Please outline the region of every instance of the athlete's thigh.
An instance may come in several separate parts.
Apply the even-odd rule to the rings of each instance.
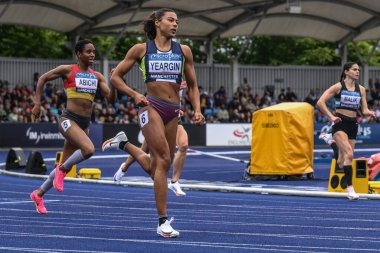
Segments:
[[[356,142],[357,141],[353,139],[349,139],[349,143],[353,151],[354,151],[355,146]]]
[[[139,112],[139,124],[142,132],[149,147],[149,152],[153,155],[164,152],[169,152],[169,148],[168,143],[166,139],[165,132],[165,127],[161,118],[157,111],[153,108],[148,106],[144,108]]]
[[[342,153],[347,153],[350,148],[351,150],[351,146],[349,142],[348,137],[346,133],[342,131],[339,131],[334,134],[334,141],[335,139],[337,146],[338,144],[339,151],[344,152]]]
[[[184,125],[179,124],[177,128],[177,132],[176,143],[178,147],[187,146],[188,146],[188,135],[186,131],[183,126]]]
[[[168,122],[165,126],[165,132],[166,138],[169,146],[171,158],[172,160],[173,158],[176,147],[176,142],[178,123],[178,119],[174,118],[172,120]]]
[[[89,138],[88,135],[88,130],[84,131],[77,125],[75,121],[69,119],[63,118],[61,118],[59,122],[59,130],[61,133],[72,146],[81,149],[84,147],[89,147],[93,146],[93,144]]]

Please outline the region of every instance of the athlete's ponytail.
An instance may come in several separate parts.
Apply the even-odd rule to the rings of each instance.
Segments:
[[[157,32],[156,31],[155,21],[158,21],[162,19],[166,12],[172,12],[176,13],[171,9],[165,8],[163,8],[156,11],[153,11],[148,17],[148,18],[143,21],[144,31],[149,39],[152,40],[156,37]]]
[[[350,62],[346,62],[348,63],[344,64],[343,69],[341,75],[340,81],[343,81],[344,80],[346,76],[345,71],[347,71],[354,65],[358,63]]]

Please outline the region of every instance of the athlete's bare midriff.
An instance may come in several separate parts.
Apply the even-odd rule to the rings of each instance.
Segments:
[[[147,90],[147,94],[154,97],[170,103],[180,103],[179,92],[180,85],[176,83],[166,82],[148,82],[150,83],[146,83]]]
[[[357,112],[355,111],[348,110],[344,109],[336,109],[335,112],[351,118],[356,118],[357,116]]]
[[[92,101],[86,99],[78,98],[69,98],[71,99],[67,99],[67,105],[66,107],[69,111],[81,116],[87,117],[91,117],[92,111]]]

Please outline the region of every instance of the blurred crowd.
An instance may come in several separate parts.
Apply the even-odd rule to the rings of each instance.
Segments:
[[[312,105],[315,109],[315,122],[322,123],[328,123],[328,118],[321,113],[315,105],[320,95],[318,91],[310,90],[309,94],[303,99],[299,99],[296,93],[289,87],[282,89],[276,97],[272,90],[265,90],[261,96],[257,93],[252,92],[250,84],[244,83],[238,87],[232,96],[227,95],[225,87],[221,86],[216,92],[205,91],[201,86],[199,88],[201,109],[206,118],[208,123],[250,123],[252,119],[252,115],[256,110],[280,103],[287,102],[306,102]],[[35,85],[10,85],[5,81],[0,81],[0,122],[22,122],[27,123],[32,122],[31,112],[33,107]],[[131,98],[121,94],[117,94],[117,98],[114,104],[108,103],[100,94],[96,94],[93,106],[92,122],[101,124],[106,123],[125,124],[138,122],[137,111],[138,109]],[[39,122],[57,122],[56,116],[60,115],[65,106],[66,100],[66,95],[63,89],[56,86],[50,83],[46,83],[44,91],[44,94],[41,100],[42,113]],[[376,112],[379,118],[374,120],[366,119],[360,119],[362,122],[379,121],[380,115],[380,82],[378,79],[373,84],[370,80],[367,96],[369,107]],[[182,109],[184,113],[182,119],[183,123],[192,123],[194,112],[189,99],[187,91],[185,91],[181,101]],[[335,109],[333,99],[327,103],[331,110]]]

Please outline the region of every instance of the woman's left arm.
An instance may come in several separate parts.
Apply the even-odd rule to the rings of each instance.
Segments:
[[[374,118],[376,117],[376,116],[375,112],[368,109],[368,107],[366,97],[366,88],[361,85],[360,84],[361,98],[361,104],[362,110],[361,110],[363,115],[366,116],[370,116]]]
[[[191,50],[188,46],[184,45],[181,45],[182,50],[184,54],[185,60],[185,64],[184,69],[186,80],[188,87],[188,91],[190,100],[195,112],[194,115],[196,125],[197,124],[203,124],[205,120],[205,119],[201,112],[200,107],[200,97],[197,80],[196,81],[196,76],[193,61],[193,56]]]
[[[104,76],[99,72],[95,72],[98,79],[98,82],[99,88],[101,92],[106,98],[108,102],[113,103],[115,102],[115,90],[111,85],[111,89],[108,85]]]

